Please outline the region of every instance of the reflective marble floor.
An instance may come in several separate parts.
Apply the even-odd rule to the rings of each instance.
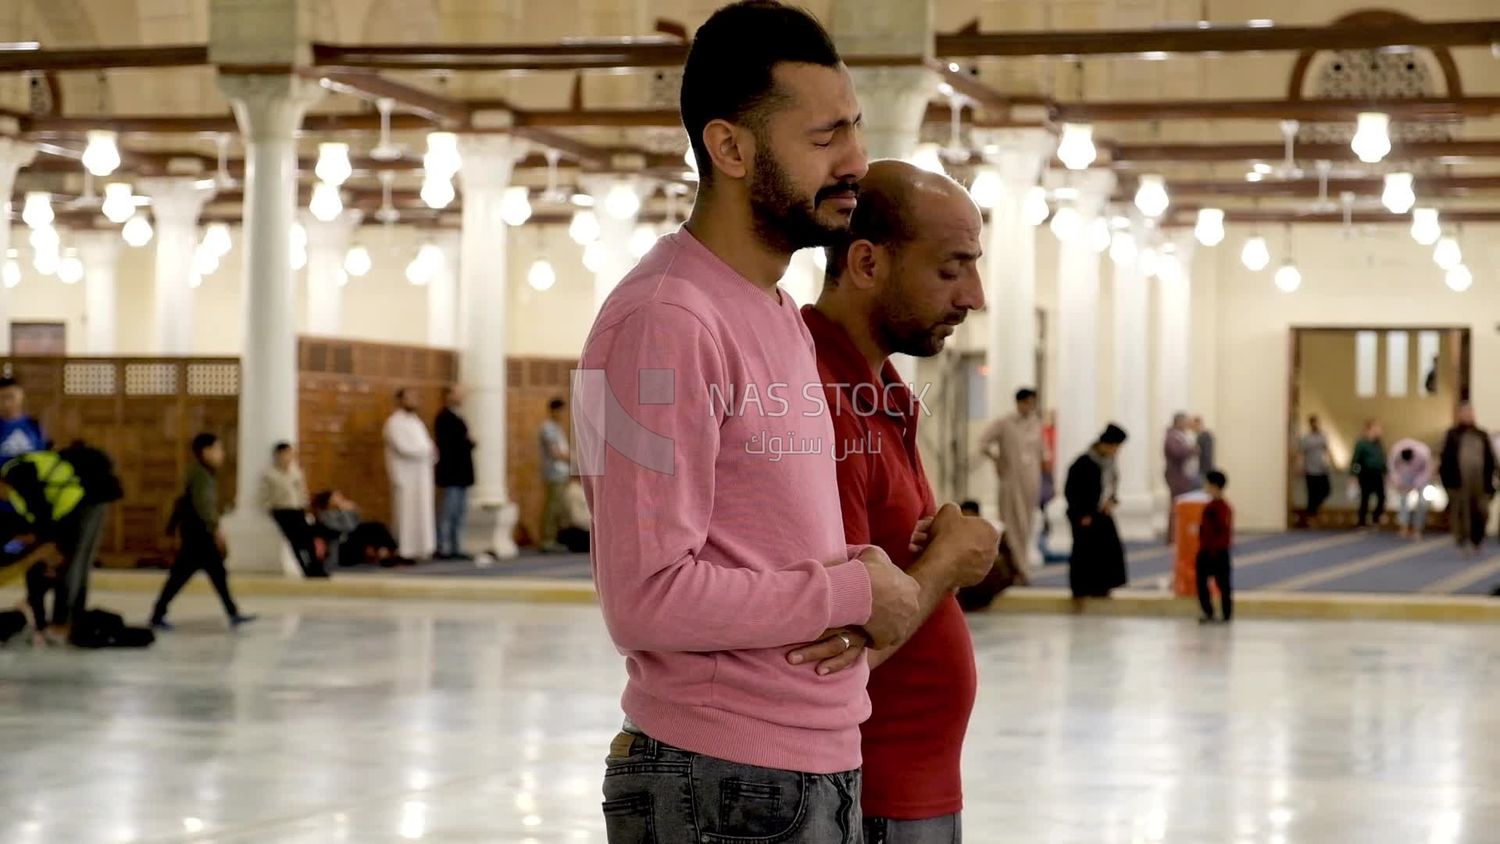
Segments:
[[[0,648],[0,842],[445,842],[602,842],[597,787],[605,748],[619,723],[616,701],[624,673],[591,606],[257,599],[263,620],[237,635],[227,634],[208,599],[188,594],[173,611],[182,628],[149,650],[101,652]],[[1316,622],[1246,622],[1227,630],[1171,620],[996,615],[973,620],[983,685],[965,756],[967,842],[1257,844],[1441,844],[1500,841],[1500,662],[1500,637],[1492,627]],[[102,595],[98,602],[142,618],[149,595]]]

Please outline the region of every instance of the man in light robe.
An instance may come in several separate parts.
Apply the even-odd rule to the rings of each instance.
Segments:
[[[1200,488],[1199,446],[1189,415],[1180,412],[1174,415],[1172,427],[1166,432],[1163,449],[1165,465],[1164,476],[1172,501],[1184,494]],[[1175,537],[1175,505],[1169,501],[1166,539],[1167,544],[1173,544]]]
[[[1031,536],[1040,502],[1040,489],[1045,451],[1042,422],[1036,392],[1024,387],[1016,393],[1016,412],[993,423],[986,431],[981,442],[981,452],[995,464],[999,484],[997,514],[1004,527],[1002,541],[1015,569],[1024,572],[1032,560]]]
[[[387,472],[391,483],[391,509],[400,556],[412,560],[430,559],[435,552],[436,540],[435,517],[434,468],[436,460],[436,447],[424,423],[418,414],[414,395],[411,390],[403,389],[396,393],[398,407],[383,425]]]

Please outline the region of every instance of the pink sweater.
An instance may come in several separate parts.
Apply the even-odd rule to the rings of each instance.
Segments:
[[[790,296],[775,302],[683,230],[663,238],[609,296],[588,338],[572,396],[578,460],[593,516],[592,569],[607,627],[626,660],[629,678],[622,704],[627,717],[652,737],[680,748],[740,763],[811,773],[831,773],[855,769],[861,764],[859,724],[870,714],[864,664],[824,678],[784,659],[789,646],[816,639],[825,629],[867,622],[873,604],[868,574],[855,557],[864,546],[845,546],[835,467],[829,453],[833,437],[810,337]]]

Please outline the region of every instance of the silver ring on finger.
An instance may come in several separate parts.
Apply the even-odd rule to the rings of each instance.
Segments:
[[[844,644],[844,650],[847,651],[853,647],[853,643],[850,637],[845,633],[840,633],[836,635]]]

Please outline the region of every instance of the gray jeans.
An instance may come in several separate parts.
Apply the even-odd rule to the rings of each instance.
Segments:
[[[59,540],[58,546],[67,558],[67,567],[63,577],[63,587],[55,601],[53,623],[61,625],[70,623],[73,617],[83,612],[86,608],[89,577],[95,562],[105,526],[108,505],[99,503],[81,504],[73,515],[69,534]]]
[[[645,844],[779,842],[786,844],[862,844],[859,798],[859,771],[823,775],[777,770],[730,762],[671,747],[637,732],[625,731],[614,738],[606,764],[603,811],[609,844]]]
[[[961,814],[956,814],[921,820],[901,820],[878,818],[868,818],[864,820],[865,844],[961,844],[962,838]]]

